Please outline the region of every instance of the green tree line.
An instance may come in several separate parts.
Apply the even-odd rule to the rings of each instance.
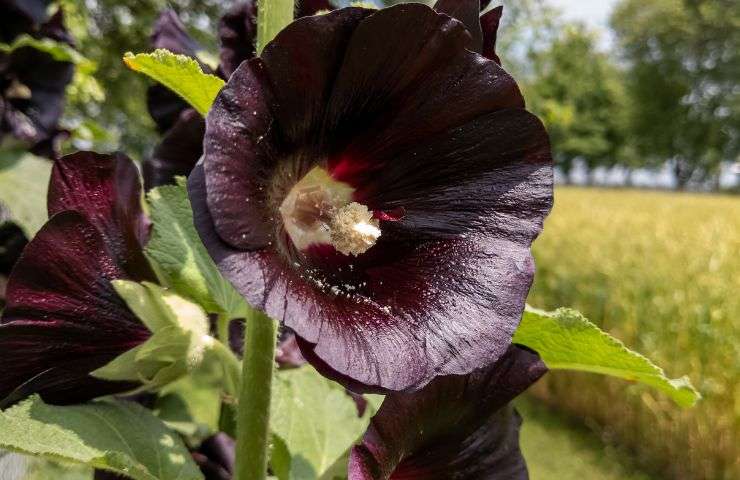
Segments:
[[[580,23],[568,22],[544,0],[503,0],[491,5],[504,4],[504,16],[497,45],[505,66],[522,85],[529,108],[541,117],[550,131],[556,162],[567,178],[577,160],[591,171],[599,167],[613,167],[657,169],[671,164],[678,189],[693,184],[716,184],[722,162],[737,162],[740,151],[740,4],[735,0],[619,0],[612,14],[610,25],[614,41],[607,50],[600,44],[599,33]],[[159,10],[167,7],[175,9],[206,52],[216,52],[216,21],[232,2],[213,0],[61,0],[81,52],[97,64],[93,82],[74,84],[68,104],[67,121],[76,133],[70,148],[91,146],[107,150],[120,148],[139,158],[149,154],[158,137],[146,112],[145,95],[146,81],[125,69],[120,60],[125,51],[148,51],[148,37]]]

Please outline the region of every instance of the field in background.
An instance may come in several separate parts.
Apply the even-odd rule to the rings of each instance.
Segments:
[[[588,374],[552,373],[533,390],[537,397],[590,424],[602,426],[604,436],[630,448],[636,461],[672,479],[740,479],[740,197],[623,190],[563,188],[556,189],[555,208],[534,248],[538,271],[529,303],[539,308],[574,307],[627,344],[665,367],[670,377],[687,374],[705,397],[695,408],[683,411],[659,393]]]

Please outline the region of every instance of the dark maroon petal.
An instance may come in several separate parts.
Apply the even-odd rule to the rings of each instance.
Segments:
[[[154,187],[167,184],[173,184],[176,176],[187,176],[202,154],[203,150],[203,138],[205,131],[205,121],[195,110],[188,108],[181,113],[179,118],[172,128],[166,132],[160,143],[156,146],[151,157],[145,159],[142,166],[145,187],[147,191]]]
[[[332,11],[336,8],[333,3],[327,0],[299,0],[296,4],[297,9],[296,18],[312,15],[314,15],[319,12],[323,12]]]
[[[495,49],[498,29],[503,11],[503,6],[498,6],[482,15],[480,19],[483,33],[483,47],[482,52],[483,56],[492,60],[499,64],[501,64],[500,58],[496,54]]]
[[[205,480],[231,480],[235,466],[235,442],[231,437],[224,433],[219,433],[205,440],[201,445],[193,454],[194,458],[205,476]]]
[[[39,30],[39,35],[45,37],[74,46],[74,39],[67,29],[64,23],[64,12],[60,7],[47,21],[42,24]]]
[[[397,261],[387,261],[365,269],[365,302],[352,295],[333,295],[317,286],[315,280],[286,264],[279,253],[267,250],[241,251],[231,248],[218,237],[207,207],[202,166],[196,166],[188,182],[196,227],[203,242],[221,271],[251,303],[296,332],[304,356],[324,374],[357,391],[395,391],[422,387],[436,375],[469,373],[503,354],[519,321],[534,269],[527,242],[477,235],[462,239],[421,243],[413,247],[393,246],[401,252]]]
[[[227,13],[220,19],[218,33],[221,46],[220,55],[220,71],[223,76],[228,79],[243,61],[249,60],[255,56],[255,42],[257,29],[256,22],[257,9],[255,1],[249,0],[244,2],[240,2],[231,7]],[[320,11],[329,11],[335,8],[328,0],[303,0],[296,3],[296,18],[312,15]]]
[[[364,131],[353,134],[349,143],[328,160],[334,178],[347,182],[357,187],[360,201],[367,201],[372,189],[382,189],[378,177],[387,166],[397,164],[398,156],[411,157],[412,162],[397,165],[401,168],[414,167],[416,176],[424,175],[432,169],[413,158],[410,149],[438,141],[450,135],[450,131],[487,114],[506,109],[523,109],[524,102],[516,83],[500,66],[460,47],[457,55],[417,82],[415,90],[393,101],[394,109],[392,115],[382,115],[374,119],[360,122],[372,126]],[[382,205],[372,205],[373,209],[386,211],[393,208]],[[426,159],[433,150],[428,149]]]
[[[518,437],[520,419],[507,404],[531,385],[546,372],[546,367],[536,354],[513,345],[502,358],[492,366],[465,376],[440,377],[419,392],[408,394],[401,393],[389,395],[373,419],[360,445],[353,448],[350,459],[349,480],[379,480],[392,479],[447,480],[452,478],[462,480],[523,480],[527,478],[526,466],[519,450]]]
[[[331,90],[330,87],[345,55],[345,51],[359,47],[355,40],[360,29],[356,28],[363,19],[374,13],[372,9],[348,8],[322,15],[302,18],[292,23],[277,35],[275,39],[267,45],[261,55],[273,94],[272,111],[288,146],[317,138]],[[355,92],[366,85],[360,83],[353,86]],[[392,70],[394,65],[388,64],[386,68]],[[402,24],[391,27],[403,28]],[[412,28],[418,25],[407,25]],[[402,42],[396,45],[406,45]]]
[[[289,331],[285,331],[281,337],[277,347],[275,360],[281,368],[295,368],[304,365],[306,361],[299,348],[295,334]]]
[[[164,133],[174,126],[182,113],[190,108],[190,105],[179,96],[167,88],[159,84],[155,84],[150,86],[147,90],[147,108],[149,113],[156,125],[159,132]]]
[[[73,75],[74,67],[71,63],[55,61],[50,55],[30,47],[25,47],[16,50],[3,60],[6,64],[0,75],[25,87],[32,93],[29,99],[24,96],[11,96],[1,99],[0,102],[5,104],[4,108],[0,108],[0,135],[8,133],[31,146],[50,140],[58,134],[58,123],[63,111],[65,90]]]
[[[195,58],[197,53],[201,48],[197,42],[187,33],[184,25],[180,20],[176,12],[171,9],[167,9],[161,12],[155,23],[151,39],[151,43],[154,49],[165,49],[177,54],[180,54]]]
[[[117,262],[105,239],[93,224],[77,212],[66,211],[53,216],[28,245],[12,272],[7,289],[7,304],[0,321],[0,397],[6,404],[33,393],[40,393],[45,400],[56,403],[73,403],[107,394],[132,389],[130,384],[105,382],[88,376],[89,372],[101,367],[114,358],[146,340],[150,334],[114,291],[110,280],[129,277]]]
[[[257,29],[256,20],[256,4],[250,0],[234,4],[219,21],[218,34],[221,47],[220,52],[220,69],[224,77],[228,79],[241,63],[255,56],[255,41]]]
[[[41,24],[46,18],[46,9],[51,2],[48,0],[0,0],[0,42],[7,43],[11,42],[16,36],[22,33],[29,33],[33,27]]]
[[[243,248],[255,248],[266,245],[272,233],[266,208],[267,198],[265,190],[266,177],[274,167],[270,151],[266,150],[268,131],[273,123],[267,103],[268,93],[263,81],[262,63],[258,58],[242,64],[230,78],[225,89],[218,96],[206,120],[206,135],[204,141],[204,151],[209,160],[205,167],[208,171],[207,182],[208,200],[218,232],[230,245]]]
[[[168,9],[161,12],[155,24],[151,38],[152,48],[157,49],[162,48],[180,54],[195,58],[201,47],[195,40],[191,38],[174,10]],[[159,84],[154,84],[147,91],[147,108],[159,131],[164,133],[171,128],[184,110],[188,109],[189,105],[180,97],[169,89]]]
[[[467,49],[471,37],[461,22],[419,4],[405,4],[378,11],[347,9],[299,20],[285,28],[259,58],[241,64],[220,94],[207,120],[203,165],[192,172],[188,186],[199,234],[221,271],[252,304],[294,331],[304,357],[324,374],[357,391],[395,391],[420,389],[438,375],[467,374],[490,363],[506,352],[521,315],[534,271],[530,246],[552,204],[552,163],[547,135],[539,121],[523,109],[523,101],[515,82],[495,63]],[[357,257],[342,255],[329,245],[318,245],[295,254],[285,242],[277,207],[292,184],[317,163],[327,168],[334,179],[354,186],[354,200],[379,213],[382,235],[371,249]]]
[[[523,109],[504,109],[482,116],[434,137],[407,150],[363,175],[355,174],[363,188],[355,192],[355,197],[375,209],[386,210],[403,207],[406,213],[399,221],[385,224],[386,230],[404,238],[445,238],[471,232],[489,232],[497,237],[520,242],[527,248],[542,228],[542,222],[552,206],[552,161],[548,136],[541,122],[533,115]]]
[[[480,53],[482,49],[483,41],[483,35],[480,22],[481,0],[438,0],[434,6],[434,10],[448,15],[462,22],[470,34],[472,38],[469,48],[472,51]]]
[[[100,232],[117,263],[131,277],[138,280],[152,280],[156,278],[143,254],[142,249],[148,238],[149,222],[142,210],[141,197],[141,187],[138,170],[131,160],[123,154],[104,155],[91,152],[78,152],[66,156],[55,162],[52,172],[48,196],[48,210],[50,216],[63,211],[75,211],[80,213]]]
[[[414,94],[424,94],[418,84],[429,75],[446,65],[468,45],[471,37],[461,23],[445,15],[438,14],[430,8],[420,4],[408,3],[377,11],[371,15],[356,28],[347,47],[344,59],[333,87],[326,120],[326,131],[332,133],[333,151],[343,148],[342,142],[370,129],[395,115],[399,104]],[[287,37],[291,31],[289,26],[282,33]]]

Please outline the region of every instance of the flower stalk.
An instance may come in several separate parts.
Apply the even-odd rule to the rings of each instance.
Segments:
[[[272,384],[275,363],[274,358],[276,346],[277,322],[258,310],[251,309],[245,324],[244,356],[242,366],[242,376],[237,417],[237,457],[236,462],[237,480],[265,480],[267,471],[269,438],[270,407]]]
[[[293,0],[262,0],[258,2],[257,33],[256,47],[258,56],[267,44],[285,27],[292,22],[294,13],[295,3]]]
[[[278,323],[257,309],[250,309],[245,326],[244,351],[237,417],[236,480],[265,480],[267,475],[270,427],[270,408]],[[266,44],[294,19],[294,0],[261,0],[258,4],[258,28],[256,45],[258,54],[262,52]]]

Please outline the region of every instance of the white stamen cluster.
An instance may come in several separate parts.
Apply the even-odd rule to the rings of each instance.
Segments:
[[[279,207],[285,229],[297,249],[302,250],[316,244],[331,244],[342,254],[357,256],[365,252],[374,245],[381,234],[378,220],[373,218],[372,212],[364,205],[352,201],[353,188],[344,182],[335,181],[322,167],[315,167],[294,185]]]
[[[333,213],[329,227],[331,243],[338,251],[346,255],[359,255],[365,252],[374,245],[381,234],[378,220],[373,218],[372,212],[364,205],[353,202],[338,209]]]

